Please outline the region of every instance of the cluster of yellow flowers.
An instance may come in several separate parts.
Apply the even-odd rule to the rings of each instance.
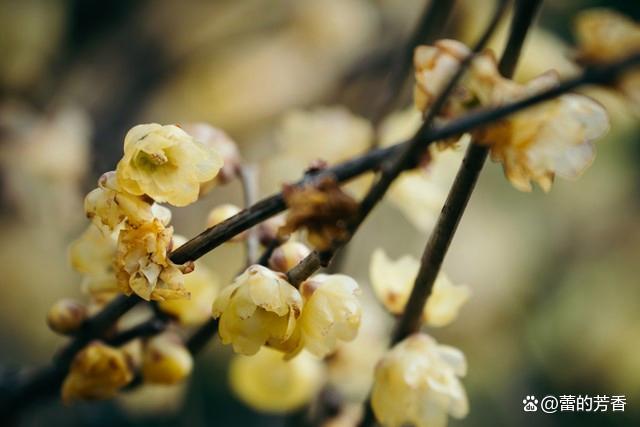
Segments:
[[[361,291],[353,278],[339,274],[318,274],[301,283],[298,290],[288,282],[285,273],[310,253],[310,249],[303,243],[291,239],[276,248],[269,259],[269,268],[258,265],[252,265],[221,292],[213,305],[213,316],[220,319],[218,328],[221,341],[226,344],[231,344],[237,354],[230,368],[230,384],[235,393],[247,404],[261,411],[274,412],[289,411],[309,402],[325,381],[321,359],[334,353],[341,342],[348,342],[356,337],[361,321],[362,309],[358,296]]]
[[[237,166],[237,151],[229,147],[232,143],[226,135],[207,125],[195,125],[194,129],[203,139],[195,139],[179,127],[172,125],[147,124],[133,127],[125,137],[124,154],[115,171],[105,173],[99,180],[98,187],[90,192],[85,199],[85,210],[92,223],[70,247],[71,266],[83,275],[83,289],[91,298],[89,307],[71,300],[62,300],[51,308],[47,320],[53,330],[69,335],[79,330],[87,317],[119,293],[134,294],[144,299],[157,301],[160,309],[184,326],[201,324],[211,317],[211,305],[218,292],[217,278],[201,264],[194,272],[195,264],[175,265],[168,257],[171,250],[184,243],[185,239],[172,233],[170,209],[158,204],[164,202],[178,206],[184,206],[195,201],[218,178],[222,183],[235,173],[235,167],[227,170],[224,177],[216,177],[224,162]],[[112,397],[121,388],[133,380],[137,371],[147,384],[174,384],[186,378],[191,372],[193,361],[180,336],[172,332],[165,332],[145,341],[136,339],[123,346],[114,347],[95,340],[75,356],[61,393],[65,401]]]
[[[502,163],[507,177],[516,188],[522,191],[531,191],[531,181],[537,182],[544,191],[549,191],[555,175],[568,179],[577,179],[592,162],[595,156],[594,141],[604,135],[609,129],[609,121],[606,111],[600,104],[588,97],[576,94],[566,94],[547,102],[512,115],[501,121],[475,132],[475,142],[489,146],[492,159]],[[467,74],[442,113],[443,119],[454,118],[474,105],[493,106],[516,101],[551,87],[559,83],[558,74],[552,71],[545,73],[523,85],[501,76],[493,53],[488,50],[476,56]],[[434,98],[444,87],[464,58],[471,53],[465,45],[453,40],[441,40],[433,46],[421,46],[416,49],[414,60],[416,71],[415,101],[417,108],[424,112],[431,106]]]
[[[319,357],[324,357],[333,352],[339,340],[348,341],[355,338],[360,324],[361,314],[361,307],[357,297],[359,290],[357,283],[350,277],[338,274],[332,275],[316,275],[302,283],[299,290],[287,282],[286,275],[259,265],[252,265],[223,290],[213,304],[213,317],[220,318],[219,333],[223,343],[232,345],[237,354],[254,355],[265,345],[283,352],[287,358],[292,358],[304,349]]]

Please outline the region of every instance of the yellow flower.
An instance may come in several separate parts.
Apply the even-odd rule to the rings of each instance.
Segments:
[[[124,145],[124,155],[117,166],[116,172],[119,183],[124,191],[138,196],[147,195],[157,202],[166,202],[176,206],[185,206],[197,200],[201,184],[213,180],[222,166],[222,158],[212,147],[198,142],[180,128],[173,125],[146,124],[133,127],[126,135]]]
[[[232,390],[241,400],[254,409],[261,411],[276,413],[291,411],[309,402],[318,391],[322,383],[323,371],[321,363],[306,352],[291,360],[284,360],[281,353],[275,350],[263,347],[255,356],[247,356],[237,355],[232,359],[229,370],[229,379]]]
[[[166,332],[156,336],[149,340],[145,346],[142,367],[142,374],[145,381],[150,383],[171,385],[182,381],[191,373],[193,365],[193,360],[191,355],[178,336],[173,333]]]
[[[566,179],[576,180],[592,164],[596,153],[594,141],[604,135],[609,129],[609,120],[606,111],[600,104],[588,97],[576,94],[566,94],[545,103],[513,115],[481,132],[478,142],[490,145],[491,159],[502,163],[507,178],[519,191],[532,191],[531,181],[537,182],[545,192],[549,191],[556,175]]]
[[[183,325],[197,325],[203,323],[210,318],[212,304],[216,297],[219,291],[219,285],[218,278],[204,264],[197,264],[194,271],[184,276],[184,286],[186,290],[190,295],[190,299],[175,299],[158,302],[161,310],[175,317]]]
[[[132,195],[122,190],[118,183],[115,172],[111,171],[102,175],[98,182],[99,187],[88,193],[84,201],[84,207],[87,217],[99,226],[104,226],[113,231],[125,220],[132,226],[137,226],[144,222],[148,222],[156,216],[169,223],[171,214],[169,210],[158,205],[152,205],[151,201],[139,196]]]
[[[465,391],[459,379],[466,374],[466,362],[464,356],[458,349],[439,344],[430,336],[423,334],[414,334],[398,344],[389,351],[378,364],[375,371],[375,378],[371,398],[371,402],[374,413],[379,422],[386,427],[399,427],[409,424],[419,427],[443,427],[447,425],[449,415],[455,418],[464,418],[468,412],[468,403]]]
[[[555,175],[574,180],[592,163],[595,156],[594,140],[605,134],[610,126],[606,111],[596,102],[584,96],[573,94],[565,94],[555,99],[510,116],[497,123],[475,132],[476,142],[491,146],[491,158],[502,163],[507,177],[515,187],[522,191],[531,191],[531,181],[537,182],[545,191],[549,191]],[[478,103],[484,106],[508,103],[539,92],[558,83],[557,72],[548,72],[522,85],[500,76],[495,58],[491,51],[485,51],[474,58],[471,68],[451,99],[460,102],[442,115],[449,117],[460,114],[466,106]],[[417,68],[416,73],[426,82],[438,79],[438,68],[429,67],[429,57],[416,59],[418,64],[425,64],[425,71]],[[416,98],[420,108],[427,108],[433,101],[433,97]],[[460,42],[448,42],[462,51],[464,46]],[[438,41],[435,48],[426,47],[427,50],[442,49]],[[416,58],[420,57],[421,46],[416,52]],[[420,80],[417,86],[417,93],[421,91]],[[448,74],[455,68],[447,66]],[[450,46],[445,52],[451,52]]]
[[[353,340],[357,335],[361,320],[362,310],[358,297],[360,290],[356,282],[349,276],[338,274],[331,275],[319,274],[301,283],[300,291],[304,299],[304,307],[298,325],[300,337],[297,348],[290,353],[289,357],[295,356],[303,347],[315,355],[322,358],[334,352],[339,342]]]
[[[402,257],[396,261],[390,260],[382,249],[376,249],[373,254],[370,265],[370,278],[372,286],[377,297],[391,313],[396,314],[402,313],[410,295],[420,264],[418,260],[408,255]],[[460,308],[468,299],[470,295],[470,288],[465,285],[454,285],[444,273],[440,273],[435,282],[431,294],[428,299],[423,312],[423,318],[428,325],[436,327],[446,326],[452,322],[457,316]]]
[[[90,399],[107,399],[115,396],[118,390],[130,382],[134,377],[126,355],[122,350],[108,346],[100,342],[92,342],[76,355],[70,367],[70,371],[64,381],[62,388],[62,397],[65,402],[69,403],[75,400]]]
[[[232,343],[235,352],[247,355],[253,355],[265,344],[277,348],[282,347],[292,335],[302,310],[302,299],[298,290],[286,281],[281,273],[277,273],[258,265],[252,265],[235,280],[231,285],[223,289],[213,304],[213,318],[220,318],[219,329],[219,334],[223,343],[227,344]]]
[[[104,232],[95,225],[91,223],[80,237],[70,244],[69,251],[69,256],[72,267],[78,272],[83,273],[82,284],[83,291],[93,296],[114,294],[119,291],[113,265],[116,252],[117,240],[117,233],[113,232]]]
[[[632,19],[615,11],[603,8],[597,8],[581,12],[576,19],[576,34],[579,47],[578,55],[581,62],[591,63],[604,62],[619,60],[640,52],[640,24]],[[640,71],[636,69],[624,73],[618,80],[617,85],[631,102],[631,106],[636,114],[640,114]]]
[[[307,246],[302,243],[291,240],[289,240],[276,248],[271,255],[269,259],[269,266],[272,270],[285,273],[294,267],[308,255],[312,252]]]
[[[595,8],[583,11],[577,15],[575,27],[578,44],[580,49],[579,54],[581,59],[588,62],[606,62],[624,58],[640,51],[640,24],[628,17],[611,9],[601,8]]]
[[[537,182],[544,191],[549,191],[556,175],[568,179],[577,179],[591,164],[595,157],[595,148],[593,142],[604,135],[609,130],[609,121],[606,111],[600,104],[588,97],[576,94],[564,94],[552,100],[512,115],[501,121],[476,132],[476,142],[490,146],[491,158],[502,163],[506,176],[515,187],[522,191],[531,191],[531,181]],[[558,75],[552,72],[543,74],[522,85],[518,84],[499,75],[495,59],[485,55],[474,60],[472,75],[468,85],[482,105],[493,105],[516,101],[558,84]]]
[[[159,220],[155,219],[153,221],[146,223],[135,229],[131,228],[126,228],[120,231],[114,264],[119,285],[122,292],[128,295],[135,293],[143,299],[162,301],[168,299],[185,298],[189,295],[184,286],[183,274],[179,267],[171,262],[167,256],[173,232],[173,227],[166,228]]]
[[[110,269],[116,250],[116,239],[113,233],[104,233],[97,227],[93,224],[90,224],[80,237],[71,243],[69,247],[69,257],[72,267],[77,271],[81,273],[88,274],[99,273]]]

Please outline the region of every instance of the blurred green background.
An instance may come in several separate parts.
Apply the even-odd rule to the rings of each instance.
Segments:
[[[285,180],[298,177],[306,165],[275,162],[274,134],[282,114],[296,107],[344,104],[357,114],[367,116],[395,56],[426,3],[422,0],[187,0],[183,1],[1,0],[0,7],[0,237],[0,364],[5,368],[46,363],[63,340],[49,331],[44,321],[47,308],[61,296],[80,296],[79,278],[67,264],[66,246],[86,227],[81,200],[100,174],[113,168],[121,155],[123,136],[132,125],[145,122],[176,123],[207,120],[236,138],[244,157],[261,165],[261,194],[268,195]],[[606,105],[612,116],[612,132],[598,144],[597,161],[578,182],[557,181],[550,194],[517,192],[503,177],[501,166],[488,162],[446,260],[445,269],[454,281],[470,284],[474,294],[455,324],[433,332],[439,341],[461,348],[468,357],[469,373],[465,380],[471,406],[470,415],[452,426],[640,426],[640,168],[640,125],[617,95],[595,88],[584,89]],[[196,369],[184,395],[175,390],[65,408],[56,402],[31,408],[22,421],[22,425],[165,425],[274,426],[295,425],[295,417],[254,413],[233,397],[227,385],[226,365],[231,352],[216,343],[198,357]],[[597,1],[557,0],[545,2],[538,24],[528,39],[517,77],[524,80],[553,67],[566,77],[577,71],[571,63],[571,19],[580,10],[594,6],[609,6],[639,19],[640,3],[634,0]],[[369,257],[374,248],[383,246],[392,257],[421,253],[428,234],[416,230],[396,208],[386,202],[375,211],[350,246],[342,267],[367,289]],[[626,412],[552,415],[523,413],[522,398],[531,395],[627,395]],[[222,202],[241,204],[237,182],[217,190],[192,207],[174,210],[175,231],[190,238],[203,229],[208,209]],[[493,1],[459,0],[445,36],[471,41],[487,21]],[[244,260],[241,245],[229,243],[204,257],[223,282],[229,282]],[[388,328],[393,319],[378,313],[379,320]],[[323,146],[307,147],[321,158]]]

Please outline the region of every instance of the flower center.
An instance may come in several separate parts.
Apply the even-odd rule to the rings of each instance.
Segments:
[[[150,153],[144,151],[140,151],[137,155],[135,159],[135,165],[139,168],[149,171],[152,171],[165,164],[168,162],[168,158],[163,151],[158,151]]]

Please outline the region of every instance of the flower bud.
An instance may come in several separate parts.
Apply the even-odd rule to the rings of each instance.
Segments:
[[[221,223],[240,212],[241,210],[240,208],[232,204],[224,204],[214,207],[208,214],[206,226],[209,228],[213,227]],[[241,241],[246,237],[246,233],[244,232],[233,237],[231,241],[237,242]]]
[[[166,384],[175,384],[183,380],[191,373],[193,365],[193,360],[190,353],[181,340],[176,334],[169,332],[165,332],[149,340],[145,347],[143,359],[142,372],[144,380],[149,383]]]
[[[305,245],[301,243],[289,240],[275,249],[269,259],[269,266],[272,270],[285,273],[297,265],[302,260],[311,253],[310,249]]]
[[[81,303],[71,299],[63,299],[56,302],[50,309],[47,315],[47,325],[54,331],[61,334],[68,334],[77,331],[88,316],[87,307]]]
[[[257,232],[260,243],[264,246],[268,246],[278,238],[278,232],[279,228],[285,224],[285,215],[281,214],[270,218],[264,221],[257,226]]]

